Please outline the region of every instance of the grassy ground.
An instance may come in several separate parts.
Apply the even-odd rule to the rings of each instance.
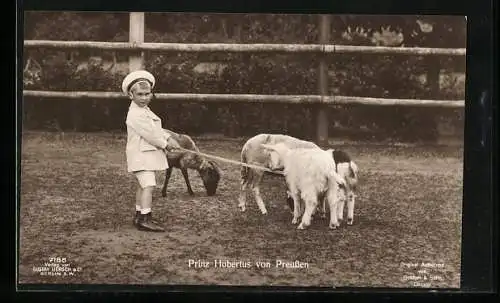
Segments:
[[[325,219],[317,218],[308,230],[298,232],[291,223],[291,215],[285,208],[284,181],[278,177],[268,177],[261,188],[269,211],[268,217],[262,216],[249,194],[247,213],[237,211],[237,197],[239,185],[239,167],[229,164],[219,163],[224,174],[216,197],[206,197],[201,181],[195,172],[190,173],[195,197],[188,196],[180,171],[174,171],[167,198],[162,198],[158,189],[154,196],[154,214],[168,230],[164,233],[146,233],[138,231],[132,226],[135,181],[126,171],[123,135],[101,134],[67,134],[63,137],[46,133],[30,133],[23,136],[20,227],[19,283],[182,284],[269,285],[406,287],[414,285],[412,279],[420,279],[421,286],[440,287],[459,287],[462,192],[462,147],[386,146],[342,143],[339,147],[351,153],[361,167],[361,184],[355,215],[355,225],[331,232]],[[205,152],[237,160],[243,141],[197,140],[200,149]],[[42,267],[52,257],[65,257],[69,267],[80,270],[65,276],[42,276],[35,267]],[[213,268],[214,259],[251,262],[252,268]],[[275,268],[276,259],[308,262],[309,269]],[[205,269],[189,268],[188,259],[211,261],[212,267]],[[422,262],[440,263],[443,267],[428,269],[426,274],[419,272]],[[270,261],[271,268],[260,269],[255,266],[256,261]],[[409,263],[419,263],[415,268]]]

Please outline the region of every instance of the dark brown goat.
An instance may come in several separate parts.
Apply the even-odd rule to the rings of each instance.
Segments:
[[[166,197],[168,184],[173,168],[177,168],[181,170],[187,187],[187,190],[190,195],[194,195],[194,194],[189,181],[188,169],[194,169],[198,172],[202,180],[208,196],[212,196],[215,195],[221,175],[220,169],[214,161],[210,161],[199,155],[182,151],[176,151],[172,152],[167,152],[167,157],[169,168],[167,167],[165,181],[161,192],[163,197]],[[180,134],[164,129],[164,131],[170,134],[178,143],[182,148],[199,152],[199,150],[193,140],[188,135]]]

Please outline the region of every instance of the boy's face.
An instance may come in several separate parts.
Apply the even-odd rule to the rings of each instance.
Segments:
[[[151,102],[152,98],[152,94],[151,87],[148,83],[144,82],[139,82],[134,85],[130,90],[129,95],[133,102],[140,107],[142,107],[146,106]]]

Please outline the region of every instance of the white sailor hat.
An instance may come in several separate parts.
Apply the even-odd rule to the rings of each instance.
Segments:
[[[149,72],[145,70],[137,70],[128,74],[124,79],[122,83],[122,92],[126,95],[128,95],[128,93],[131,87],[136,83],[141,80],[145,80],[149,82],[151,84],[151,88],[154,88],[155,84],[155,77]]]

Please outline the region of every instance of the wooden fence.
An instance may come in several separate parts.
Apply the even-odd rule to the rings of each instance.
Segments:
[[[129,69],[133,71],[144,67],[144,51],[173,52],[236,52],[259,53],[296,53],[313,54],[321,56],[319,67],[318,95],[265,95],[243,94],[172,94],[160,93],[156,94],[157,99],[164,100],[180,100],[200,102],[251,102],[295,103],[317,104],[317,142],[322,145],[328,138],[328,117],[326,113],[327,106],[334,104],[360,104],[390,106],[441,107],[464,108],[465,100],[429,100],[376,98],[349,96],[328,96],[328,72],[325,57],[341,53],[383,54],[423,56],[427,56],[429,60],[427,75],[427,83],[432,92],[437,92],[439,88],[439,78],[440,68],[438,62],[434,60],[436,56],[466,56],[466,49],[461,49],[365,46],[335,45],[329,44],[330,22],[330,15],[319,15],[319,44],[232,44],[210,43],[205,44],[173,43],[144,43],[145,14],[141,12],[131,12],[130,17],[129,42],[60,41],[40,40],[24,40],[24,48],[91,49],[129,51],[133,53],[129,58]],[[110,99],[124,97],[121,93],[107,92],[65,92],[24,90],[22,95],[33,97]]]

